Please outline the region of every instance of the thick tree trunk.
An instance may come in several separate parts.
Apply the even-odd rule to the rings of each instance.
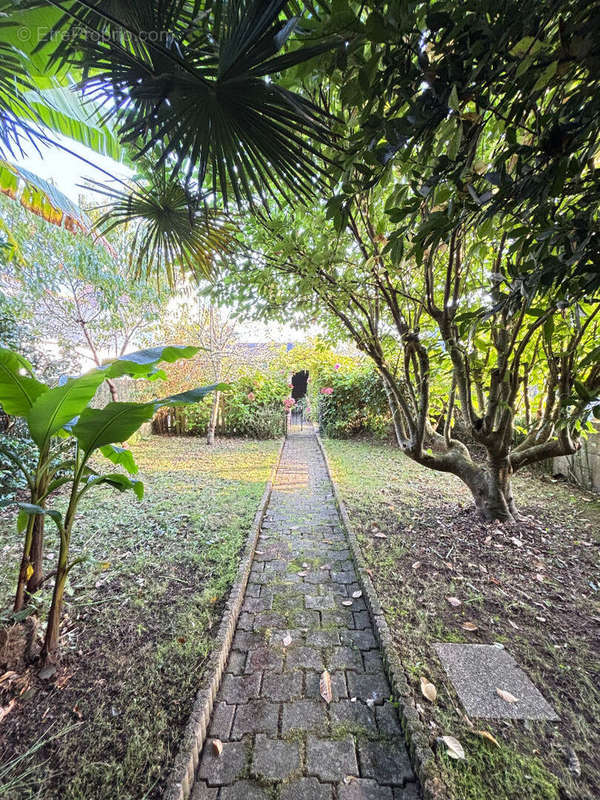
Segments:
[[[512,470],[508,457],[495,461],[490,460],[487,466],[471,471],[469,475],[457,474],[470,488],[477,509],[483,518],[489,521],[516,521],[520,516],[515,504],[512,492]]]
[[[397,445],[402,448],[402,435],[398,416],[399,414],[396,404],[393,399],[389,384],[385,376],[382,376],[382,381],[388,402],[391,414],[394,431]]]
[[[220,398],[220,392],[216,391],[213,398],[213,403],[207,431],[207,444],[210,445],[214,444],[216,427],[217,423]]]

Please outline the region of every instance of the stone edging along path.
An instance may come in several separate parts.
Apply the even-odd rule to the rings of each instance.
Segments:
[[[207,734],[215,699],[229,655],[235,630],[243,602],[262,523],[270,500],[274,480],[277,473],[286,441],[284,437],[254,519],[243,555],[239,565],[235,581],[230,591],[206,674],[210,676],[205,684],[205,688],[199,690],[173,767],[163,796],[164,800],[187,800],[190,796],[199,759]]]
[[[420,796],[411,760],[420,779],[425,799],[439,798],[429,771],[433,756],[423,727],[409,699],[409,690],[359,548],[333,481],[323,446],[311,430],[287,436],[280,454],[275,481],[265,492],[220,629],[209,688],[199,693],[164,800],[186,800],[192,791],[194,800],[412,800]],[[391,698],[399,705],[402,729]],[[411,759],[403,741],[407,737]]]
[[[331,482],[338,511],[343,524],[361,586],[371,615],[375,632],[382,654],[387,676],[390,682],[412,763],[421,785],[423,800],[443,800],[442,790],[435,773],[435,756],[430,746],[427,732],[412,701],[412,692],[408,684],[404,670],[394,648],[392,637],[375,590],[367,569],[366,563],[339,490],[334,480],[329,460],[321,438],[318,434],[317,441],[326,465],[327,473]]]

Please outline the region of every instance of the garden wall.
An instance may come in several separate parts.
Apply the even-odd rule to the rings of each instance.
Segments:
[[[569,480],[587,489],[600,491],[600,432],[590,436],[583,444],[581,449],[575,454],[571,456],[557,458],[553,459],[553,474],[561,473]]]

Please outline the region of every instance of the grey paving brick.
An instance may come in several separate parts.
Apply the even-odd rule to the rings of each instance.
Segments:
[[[387,786],[381,786],[376,781],[369,779],[358,779],[339,784],[337,790],[337,794],[338,800],[393,800],[393,796],[392,789]]]
[[[386,736],[396,736],[401,737],[402,731],[399,720],[397,708],[391,702],[387,702],[380,706],[375,706],[375,713],[380,734]]]
[[[243,631],[238,628],[235,634],[232,647],[241,651],[246,652],[257,647],[264,645],[265,641],[264,634],[255,632]]]
[[[364,611],[360,611],[358,612],[353,612],[354,622],[354,627],[357,629],[371,629],[371,621],[368,612]]]
[[[305,595],[305,605],[306,609],[312,609],[322,611],[332,610],[336,608],[336,601],[332,593],[321,595]]]
[[[340,740],[334,740],[320,739],[309,735],[307,741],[307,770],[309,775],[313,775],[324,781],[340,781],[351,775],[358,776],[358,769],[353,738],[349,736]]]
[[[324,669],[323,657],[319,649],[305,646],[295,647],[290,646],[287,652],[286,659],[286,669],[303,668],[317,670]]]
[[[333,572],[331,578],[334,583],[347,584],[356,583],[356,574],[353,570],[351,571],[343,571]]]
[[[249,733],[259,733],[276,734],[278,726],[279,704],[263,699],[258,700],[253,700],[246,704],[238,706],[234,719],[231,735],[231,739],[238,739]]]
[[[198,772],[198,777],[213,786],[232,783],[244,770],[247,757],[248,743],[243,741],[237,742],[223,742],[223,750],[220,756],[214,755],[208,739],[203,753]]]
[[[265,611],[253,615],[253,631],[260,631],[266,629],[279,629],[286,626],[286,618],[281,614],[271,611]]]
[[[219,796],[219,800],[270,800],[270,794],[256,782],[243,780],[236,783],[231,786],[227,786],[222,788]]]
[[[379,650],[372,650],[363,652],[363,659],[365,671],[371,673],[384,672],[384,667],[383,662]]]
[[[358,739],[358,749],[361,772],[362,776],[372,778],[381,784],[402,786],[406,781],[414,780],[414,776],[406,748],[403,743],[395,743],[375,741],[369,741],[365,739]]]
[[[309,629],[318,627],[320,620],[320,612],[313,610],[304,610],[300,609],[293,613],[293,621],[295,626]]]
[[[244,672],[249,673],[262,671],[277,672],[281,672],[283,665],[283,656],[272,647],[264,646],[252,650],[248,655]]]
[[[286,741],[269,738],[259,734],[256,738],[254,747],[252,769],[253,774],[263,779],[274,781],[281,781],[287,779],[293,774],[300,771],[300,756],[299,743],[295,741]]]
[[[197,780],[194,785],[191,797],[191,800],[216,800],[218,792],[218,788],[209,788],[206,783],[207,782]]]
[[[233,649],[230,653],[226,669],[227,673],[235,675],[239,675],[243,673],[246,660],[247,653]]]
[[[245,612],[255,613],[264,611],[271,610],[273,601],[272,596],[268,595],[264,597],[254,597],[246,596],[242,609]]]
[[[234,715],[236,709],[236,705],[229,705],[224,702],[215,703],[213,710],[209,732],[209,736],[224,739],[229,738]]]
[[[352,612],[341,607],[340,609],[333,611],[324,611],[321,615],[321,622],[323,627],[325,628],[334,626],[340,628],[353,628],[354,624],[354,618]]]
[[[370,674],[348,671],[346,674],[348,685],[348,689],[350,697],[356,697],[364,701],[373,700],[378,704],[389,698],[391,693],[389,684],[383,672]]]
[[[331,649],[329,657],[329,670],[347,669],[351,669],[356,671],[363,672],[363,662],[361,652],[357,649],[346,647],[337,647]]]
[[[282,728],[282,734],[285,735],[292,730],[311,731],[319,733],[327,733],[328,723],[325,703],[312,700],[298,700],[283,705]]]
[[[241,631],[252,631],[254,626],[255,614],[249,612],[244,611],[240,615],[238,620],[237,629]]]
[[[219,694],[219,699],[224,701],[229,704],[245,703],[254,698],[258,698],[260,693],[261,673],[252,673],[254,674],[239,676],[226,674],[224,678],[222,688]]]
[[[280,792],[280,800],[332,800],[333,790],[330,785],[320,783],[318,779],[313,777],[293,780],[283,786]]]
[[[362,650],[367,650],[377,648],[378,645],[372,630],[346,630],[340,632],[341,641],[343,645],[353,645]]]
[[[377,733],[377,728],[375,715],[373,710],[360,700],[353,701],[349,699],[342,699],[330,705],[330,715],[332,730],[335,734],[335,726],[347,727],[349,726],[357,732],[361,732],[365,735],[372,735]]]
[[[340,633],[336,630],[313,630],[306,633],[306,644],[310,646],[320,647],[325,647],[336,646],[340,644]]]

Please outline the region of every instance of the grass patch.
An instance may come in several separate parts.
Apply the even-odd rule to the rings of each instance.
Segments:
[[[0,706],[17,696],[17,704],[3,722],[0,758],[12,783],[0,780],[0,797],[4,800],[59,800],[104,800],[109,797],[130,800],[160,798],[213,646],[223,605],[237,570],[239,557],[279,448],[279,441],[224,440],[209,448],[202,439],[152,437],[133,446],[147,492],[142,503],[106,490],[85,499],[73,537],[73,553],[86,553],[88,562],[74,570],[65,606],[61,664],[52,682],[41,682],[32,668],[0,687]],[[0,604],[8,607],[14,587],[18,543],[8,515],[4,514],[1,536]],[[49,530],[46,568],[51,570],[56,543]],[[40,612],[43,617],[50,597],[42,594]],[[43,735],[42,745],[29,752]]]
[[[455,477],[421,468],[390,445],[327,439],[326,446],[334,474],[375,583],[398,652],[437,756],[439,775],[446,785],[448,800],[522,800],[596,800],[600,795],[600,688],[597,681],[597,643],[594,633],[600,613],[598,554],[600,522],[600,499],[567,484],[548,482],[535,474],[519,473],[513,482],[517,504],[534,522],[515,525],[482,522],[473,512],[469,490]],[[456,695],[431,647],[439,641],[503,644],[558,713],[560,722],[472,720],[476,728],[488,729],[500,743],[499,749],[473,734]],[[455,735],[465,747],[466,761],[453,762],[435,740],[442,735]],[[424,674],[438,689],[438,702],[432,707],[420,694],[420,677]],[[477,624],[476,632],[468,632],[461,627],[466,620]],[[580,777],[572,768],[574,751],[582,768]],[[446,602],[449,595],[460,598],[458,609]],[[373,537],[378,530],[388,535],[386,539]]]

